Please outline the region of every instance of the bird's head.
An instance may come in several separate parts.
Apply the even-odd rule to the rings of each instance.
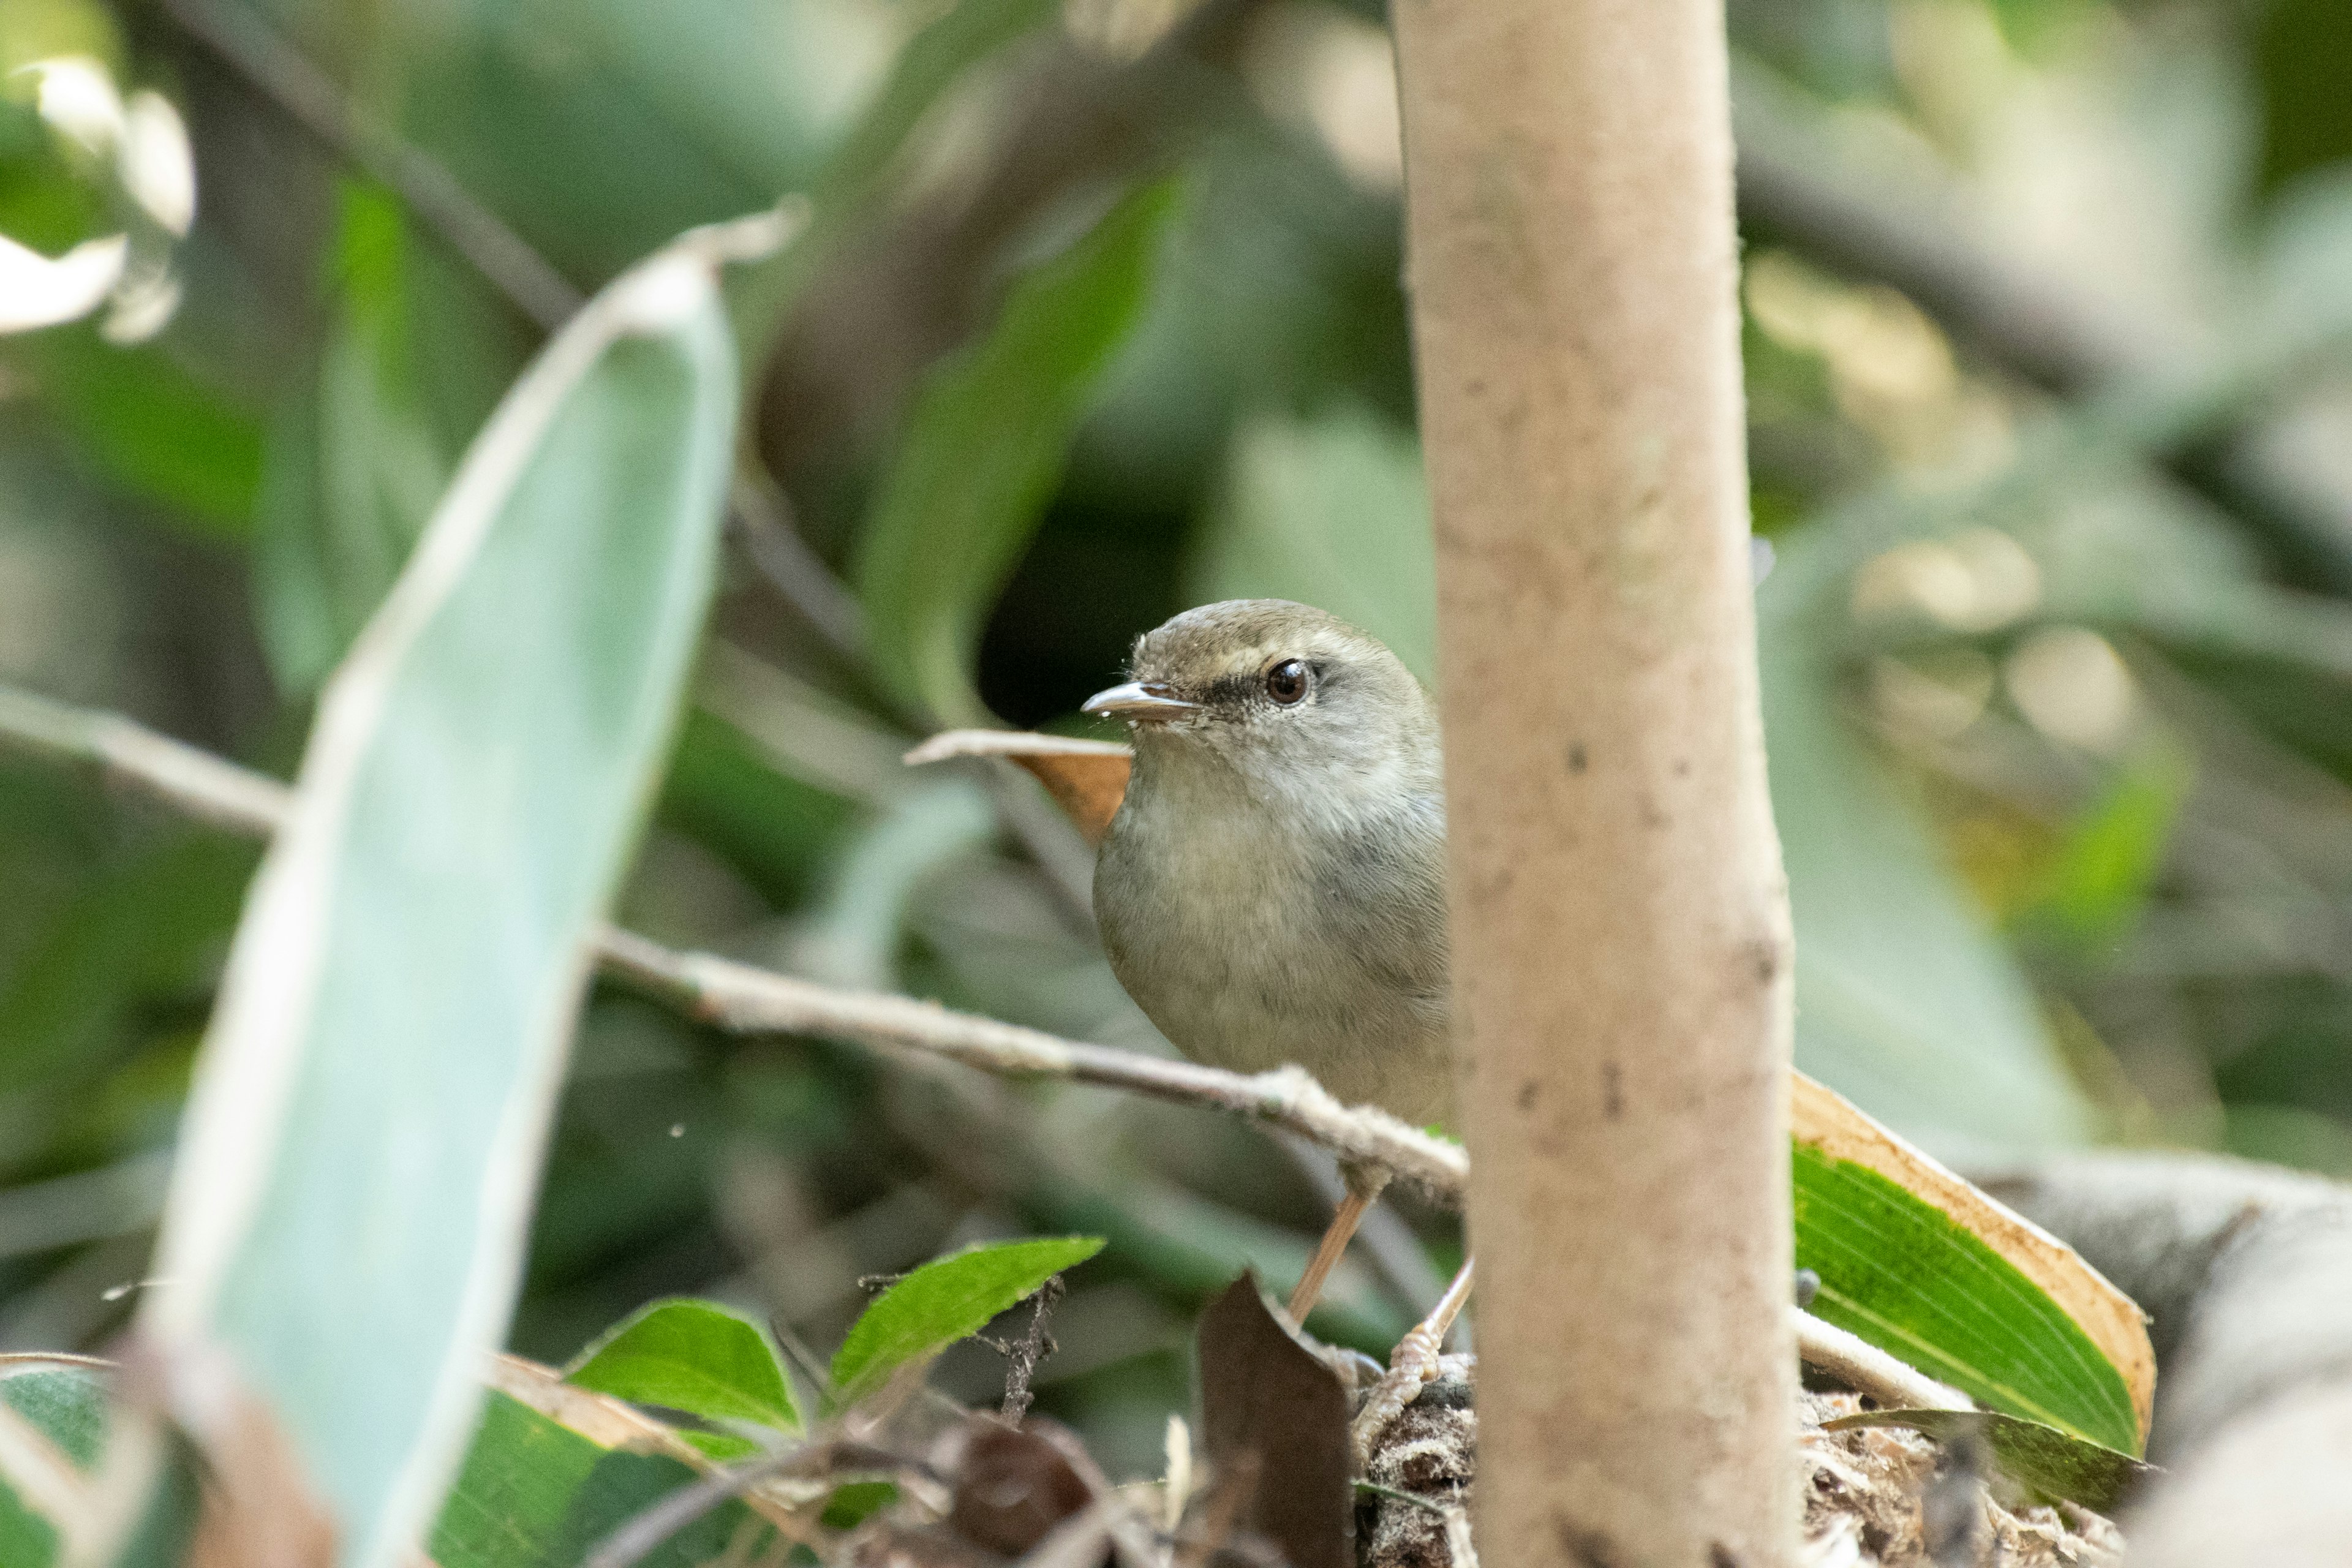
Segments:
[[[1130,680],[1089,698],[1083,711],[1126,720],[1136,740],[1139,769],[1191,757],[1219,763],[1253,781],[1287,788],[1328,788],[1409,774],[1435,774],[1437,739],[1433,710],[1420,682],[1381,641],[1318,609],[1285,600],[1229,600],[1185,611],[1139,639],[1130,662]]]

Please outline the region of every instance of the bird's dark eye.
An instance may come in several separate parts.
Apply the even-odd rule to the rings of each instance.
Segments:
[[[1276,664],[1268,670],[1265,678],[1265,689],[1269,698],[1278,705],[1291,705],[1299,701],[1307,692],[1308,682],[1307,666],[1299,659],[1286,659]]]

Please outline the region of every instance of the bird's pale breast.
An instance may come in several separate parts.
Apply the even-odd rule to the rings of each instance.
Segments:
[[[1450,1105],[1442,809],[1433,800],[1409,800],[1380,817],[1351,819],[1211,798],[1185,798],[1181,788],[1131,790],[1104,847],[1094,884],[1097,918],[1118,979],[1170,1041],[1198,1061],[1249,1072],[1297,1062],[1344,1101],[1376,1103],[1417,1124],[1444,1120]]]

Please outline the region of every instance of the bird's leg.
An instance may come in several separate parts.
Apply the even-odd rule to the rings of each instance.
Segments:
[[[1356,1233],[1364,1215],[1391,1178],[1385,1168],[1343,1161],[1339,1168],[1347,1191],[1290,1298],[1287,1310],[1293,1322],[1303,1326],[1328,1278]]]
[[[1439,1372],[1442,1349],[1448,1331],[1470,1296],[1475,1259],[1467,1258],[1433,1312],[1399,1342],[1391,1355],[1389,1371],[1373,1388],[1352,1426],[1351,1434],[1359,1470],[1367,1463],[1372,1446],[1392,1420]]]

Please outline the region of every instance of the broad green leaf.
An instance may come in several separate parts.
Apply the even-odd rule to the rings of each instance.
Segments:
[[[764,1451],[759,1444],[747,1437],[730,1433],[702,1430],[680,1429],[677,1434],[681,1440],[712,1461],[719,1463],[731,1463],[759,1455]]]
[[[1050,1278],[1095,1255],[1104,1245],[1099,1237],[1070,1237],[981,1246],[924,1265],[893,1285],[870,1305],[854,1325],[832,1363],[835,1405],[845,1407],[877,1390],[899,1367],[976,1332],[994,1317],[1042,1287]]]
[[[575,1568],[604,1538],[665,1494],[694,1480],[697,1471],[675,1457],[623,1450],[602,1444],[500,1391],[485,1400],[464,1464],[445,1500],[429,1540],[429,1552],[436,1568]],[[667,1568],[695,1568],[716,1562],[753,1560],[727,1557],[730,1543],[744,1535],[766,1541],[771,1533],[740,1501],[730,1501],[681,1531],[642,1563]]]
[[[226,1352],[282,1424],[337,1524],[341,1563],[374,1568],[401,1560],[456,1466],[479,1400],[478,1359],[502,1335],[518,1282],[526,1223],[590,949],[646,814],[709,598],[733,437],[738,376],[713,279],[719,260],[773,232],[764,224],[695,234],[621,278],[564,327],[506,399],[475,444],[400,579],[325,690],[292,803],[247,900],[190,1100],[155,1268],[170,1283],[144,1296],[138,1331],[167,1360],[202,1345]]]
[[[1818,1086],[1800,1081],[1794,1098],[1792,1163],[1796,1262],[1822,1279],[1811,1311],[1986,1405],[2129,1454],[2140,1452],[2153,1382],[2153,1358],[2137,1309],[2063,1246],[1858,1116]]]
[[[2036,1503],[2069,1500],[2105,1513],[2112,1513],[2128,1488],[2140,1478],[2157,1471],[2131,1456],[2046,1426],[1996,1412],[1920,1409],[1865,1411],[1825,1423],[1828,1431],[1891,1426],[1923,1432],[1948,1447],[1972,1441],[1982,1443],[2001,1472]]]
[[[982,723],[988,712],[971,683],[970,666],[990,606],[1017,563],[1059,478],[1068,445],[1097,380],[1141,309],[1164,220],[1173,205],[1173,187],[1161,184],[1128,196],[1079,241],[1018,279],[987,335],[931,370],[916,399],[897,454],[881,484],[858,543],[854,577],[866,611],[877,669],[898,698],[953,722]]]
[[[709,1301],[674,1298],[641,1309],[583,1352],[565,1373],[566,1382],[629,1400],[667,1407],[708,1418],[744,1420],[783,1430],[798,1430],[800,1421],[781,1363],[758,1327],[737,1314]]]
[[[2027,984],[1986,916],[1971,908],[1916,810],[1835,710],[1826,666],[1766,642],[1764,700],[1773,795],[1796,918],[1797,1064],[1913,1134],[1998,1148],[2037,1148],[2082,1141],[2088,1111],[2047,1041]],[[1338,413],[1304,425],[1265,418],[1243,426],[1192,575],[1196,598],[1279,596],[1324,606],[1381,638],[1425,681],[1434,676],[1434,593],[1427,502],[1408,435],[1365,413]]]
[[[0,1422],[11,1422],[89,1481],[95,1481],[109,1420],[107,1364],[80,1357],[34,1353],[0,1355]],[[184,1484],[163,1490],[117,1561],[127,1568],[144,1568],[149,1563],[177,1564],[196,1512],[194,1489]],[[13,1489],[8,1464],[0,1463],[0,1563],[9,1568],[48,1568],[58,1557],[58,1530]]]

